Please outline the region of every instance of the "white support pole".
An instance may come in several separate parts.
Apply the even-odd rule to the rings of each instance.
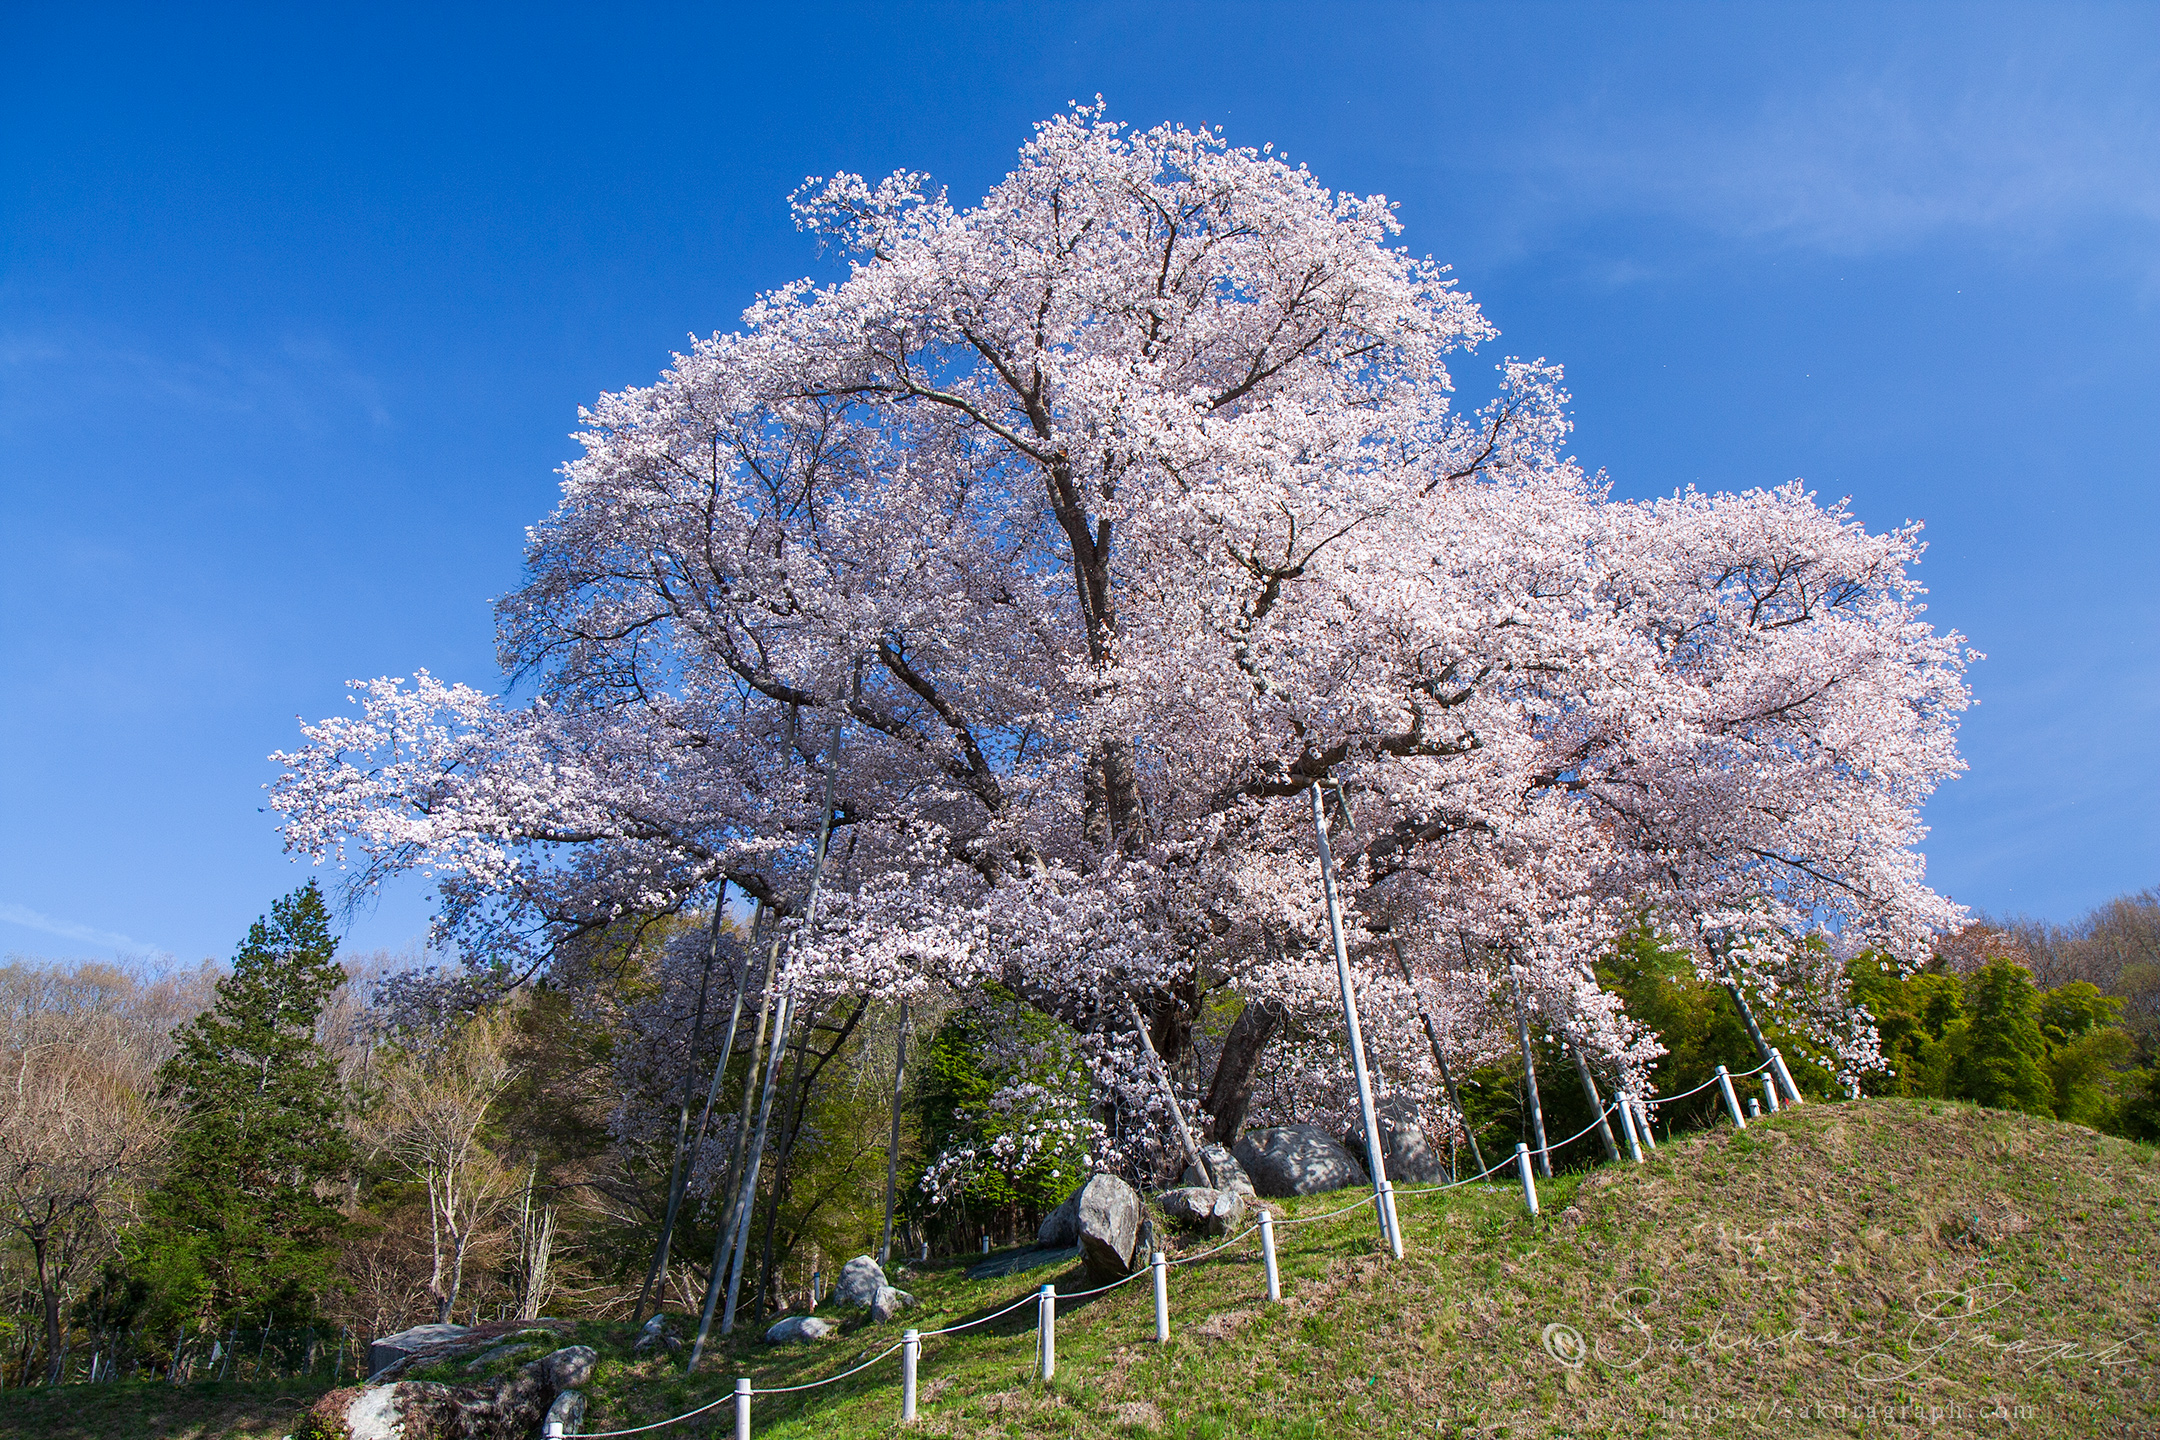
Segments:
[[[987,1234],[981,1237],[981,1253],[986,1254],[990,1253],[991,1245],[990,1237]]]
[[[1383,1187],[1386,1180],[1384,1155],[1362,1036],[1336,886],[1320,785],[1317,781],[1309,788],[1321,866],[1323,890],[1331,936],[1366,1144],[1368,1166],[1382,1227],[1395,1259],[1402,1259],[1401,1244],[1390,1223]]]
[[[821,1298],[822,1271],[813,1271],[810,1288],[811,1306],[814,1311]]]
[[[1270,1302],[1281,1302],[1281,1283],[1276,1250],[1272,1212],[1261,1208],[1258,1218],[1266,1277],[1268,1298]]]
[[[1636,1113],[1641,1140],[1646,1149],[1654,1153],[1657,1148],[1653,1130],[1653,1120],[1647,1100],[1639,1099],[1636,1102]]]
[[[930,1258],[930,1242],[926,1239],[921,1242],[920,1261],[926,1263]]]
[[[1716,1071],[1718,1082],[1732,1119],[1737,1129],[1746,1129],[1746,1123],[1726,1066],[1719,1065]]]
[[[1528,1146],[1520,1141],[1516,1147],[1518,1167],[1522,1188],[1530,1216],[1536,1219],[1540,1213]]]
[[[1779,1049],[1773,1047],[1771,1051],[1771,1061],[1787,1103],[1795,1105],[1802,1103],[1802,1098],[1791,1078],[1789,1071]]]
[[[1151,1260],[1155,1313],[1156,1342],[1167,1343],[1170,1333],[1168,1303],[1167,1272],[1167,1258],[1162,1251],[1153,1251]]]
[[[1761,1080],[1767,1114],[1777,1114],[1780,1110],[1776,1082],[1766,1070],[1762,1075]]]
[[[1760,1119],[1762,1114],[1760,1104],[1754,1097],[1750,1097],[1747,1102],[1747,1111],[1750,1119]]]
[[[1617,1097],[1624,1138],[1633,1161],[1637,1165],[1643,1164],[1643,1155],[1637,1134],[1632,1096],[1623,1091]]]
[[[752,1381],[746,1377],[738,1377],[734,1394],[735,1404],[735,1430],[736,1440],[751,1440]]]
[[[1053,1284],[1045,1284],[1040,1288],[1038,1302],[1038,1343],[1040,1379],[1047,1383],[1055,1377],[1055,1348],[1056,1292]]]
[[[1404,1250],[1392,1181],[1383,1180],[1381,1187],[1386,1229],[1389,1236],[1393,1253],[1396,1258],[1402,1258]]]
[[[910,1423],[916,1419],[918,1386],[918,1368],[921,1345],[919,1330],[909,1329],[903,1333],[902,1348],[902,1381],[901,1422]]]

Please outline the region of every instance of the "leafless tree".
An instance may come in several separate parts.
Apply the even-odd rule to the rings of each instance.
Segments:
[[[52,969],[13,963],[0,968],[0,1221],[29,1251],[43,1322],[48,1383],[57,1376],[65,1357],[61,1310],[74,1280],[103,1254],[133,1193],[162,1153],[172,1131],[171,1118],[154,1097],[156,1067],[167,1051],[179,990],[145,984],[115,967],[92,964]]]
[[[484,1013],[469,1020],[436,1046],[397,1054],[383,1069],[380,1097],[372,1122],[378,1150],[425,1189],[429,1207],[431,1267],[428,1289],[437,1306],[436,1320],[447,1322],[458,1299],[474,1244],[492,1233],[520,1180],[487,1144],[484,1133],[498,1101],[517,1076],[509,1056],[510,1016]]]

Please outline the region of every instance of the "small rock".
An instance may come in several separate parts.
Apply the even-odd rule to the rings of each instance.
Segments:
[[[818,1340],[835,1333],[836,1327],[830,1322],[815,1315],[789,1317],[778,1322],[767,1330],[764,1337],[766,1344],[806,1343]]]
[[[847,1261],[831,1298],[835,1304],[853,1307],[872,1306],[882,1289],[889,1288],[886,1275],[875,1259],[866,1254]]]
[[[633,1353],[640,1352],[657,1346],[664,1347],[671,1353],[679,1353],[682,1343],[672,1332],[664,1314],[654,1314],[641,1328],[638,1338],[633,1345]]]
[[[1142,1219],[1140,1198],[1130,1185],[1113,1176],[1099,1173],[1088,1180],[1075,1195],[1078,1236],[1083,1265],[1089,1276],[1098,1281],[1116,1280],[1132,1272]]]
[[[902,1309],[912,1307],[916,1302],[914,1296],[889,1285],[882,1285],[870,1305],[870,1316],[874,1323],[887,1323],[898,1315]]]
[[[541,1434],[548,1434],[551,1421],[560,1426],[560,1433],[573,1436],[581,1433],[587,1410],[587,1403],[580,1390],[567,1390],[559,1393],[543,1418]]]
[[[1364,1170],[1348,1152],[1317,1125],[1287,1125],[1253,1131],[1240,1138],[1235,1149],[1236,1157],[1252,1178],[1256,1189],[1261,1196],[1311,1195],[1369,1182]]]
[[[1236,1229],[1244,1218],[1245,1201],[1235,1191],[1210,1189],[1202,1186],[1188,1186],[1164,1191],[1156,1197],[1167,1218],[1178,1228],[1213,1235],[1227,1234]]]
[[[1231,1190],[1249,1202],[1257,1197],[1252,1181],[1230,1150],[1219,1144],[1211,1143],[1202,1147],[1202,1154],[1213,1173],[1213,1182],[1196,1166],[1187,1165],[1181,1177],[1180,1185],[1186,1187],[1195,1186]]]

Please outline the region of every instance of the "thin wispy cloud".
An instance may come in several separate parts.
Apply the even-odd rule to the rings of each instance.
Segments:
[[[1563,117],[1531,143],[1520,161],[1547,197],[1565,208],[1663,213],[1719,236],[1856,255],[1901,249],[1958,231],[2023,249],[2113,230],[2147,265],[2160,230],[2160,67],[2130,65],[2098,82],[2090,67],[2051,63],[2047,56],[2021,56],[2015,61],[1941,68],[1898,64],[1822,78],[1816,84],[1770,91],[1740,123],[1704,124],[1702,115],[1676,110],[1617,114],[1592,106]]]
[[[0,334],[0,373],[10,372],[16,402],[0,408],[0,421],[31,418],[56,397],[76,397],[95,389],[190,410],[256,416],[310,434],[357,419],[376,431],[394,426],[381,384],[334,345],[318,339],[292,337],[264,346],[206,345],[191,355],[160,353],[136,343],[30,333]]]
[[[145,953],[161,953],[161,947],[140,941],[121,933],[46,915],[29,907],[11,902],[0,902],[0,920],[62,938],[118,951]]]

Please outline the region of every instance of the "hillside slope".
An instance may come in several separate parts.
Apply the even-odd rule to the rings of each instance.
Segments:
[[[1610,1167],[1543,1186],[1544,1218],[1528,1220],[1514,1186],[1478,1186],[1403,1200],[1406,1260],[1387,1261],[1367,1209],[1280,1230],[1285,1303],[1267,1305],[1255,1238],[1172,1272],[1173,1340],[1155,1345],[1148,1281],[1060,1307],[1056,1381],[1034,1381],[1034,1306],[924,1347],[921,1435],[1250,1437],[1867,1435],[2144,1436],[2160,1434],[2160,1156],[2069,1125],[1940,1103],[1880,1100],[1803,1107],[1738,1134],[1726,1128],[1666,1144],[1647,1165]],[[605,1352],[590,1430],[646,1423],[722,1397],[741,1373],[762,1387],[800,1384],[845,1370],[898,1340],[898,1325],[859,1328],[810,1348],[736,1344],[690,1380],[661,1361],[629,1359],[621,1327],[581,1327]],[[897,1356],[831,1386],[756,1401],[758,1437],[849,1437],[898,1434]],[[940,1262],[899,1279],[924,1301],[908,1322],[928,1329],[994,1311],[1050,1279],[1064,1292],[1085,1287],[1077,1271],[968,1282],[959,1262]],[[0,1435],[74,1435],[52,1405],[32,1429],[28,1394],[0,1400]],[[732,1434],[727,1406],[659,1435]],[[1285,1219],[1318,1216],[1355,1198],[1345,1193],[1289,1203]],[[254,1435],[210,1424],[175,1434]]]

